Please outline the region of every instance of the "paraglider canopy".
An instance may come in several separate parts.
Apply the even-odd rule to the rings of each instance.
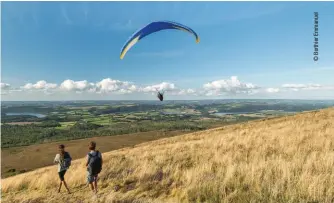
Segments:
[[[183,31],[191,34],[195,37],[196,41],[198,44],[200,40],[199,37],[195,31],[188,27],[179,23],[174,22],[170,21],[157,21],[149,24],[134,33],[126,42],[122,48],[120,55],[120,59],[123,59],[125,55],[130,49],[133,46],[139,41],[145,37],[153,33],[163,30],[173,29]]]
[[[123,59],[127,52],[139,41],[150,34],[164,30],[178,30],[192,34],[195,37],[196,43],[199,43],[200,39],[197,33],[189,27],[186,26],[179,23],[174,22],[170,21],[156,21],[150,23],[137,31],[127,40],[122,48],[120,55],[120,59]],[[160,91],[156,90],[158,91],[157,96],[161,102],[164,98],[164,91]]]

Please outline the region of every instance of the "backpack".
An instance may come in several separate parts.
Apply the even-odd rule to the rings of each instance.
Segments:
[[[64,157],[64,166],[65,168],[69,168],[71,165],[71,161],[72,159],[69,153],[67,152],[65,152]]]
[[[88,172],[91,174],[96,175],[100,173],[102,169],[102,161],[100,157],[99,156],[100,152],[98,151],[97,150],[95,156],[94,156],[90,153],[88,153],[89,160],[88,161]]]

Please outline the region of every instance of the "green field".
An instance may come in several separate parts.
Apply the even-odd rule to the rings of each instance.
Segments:
[[[60,122],[61,126],[60,127],[56,127],[56,129],[64,129],[69,128],[75,124],[75,122]]]
[[[240,101],[211,103],[191,102],[158,104],[148,103],[143,104],[132,102],[124,102],[120,101],[107,104],[103,102],[76,102],[60,103],[58,106],[56,101],[52,105],[40,103],[36,104],[20,104],[16,105],[4,103],[1,108],[2,112],[2,121],[1,126],[2,138],[1,143],[3,148],[51,142],[63,140],[72,140],[86,138],[93,136],[110,136],[140,132],[157,131],[172,131],[176,130],[180,131],[199,130],[210,128],[213,126],[225,125],[269,117],[281,116],[288,115],[294,112],[323,108],[331,104],[318,104],[318,106],[313,103],[300,103],[291,104],[291,102],[264,101],[254,102]],[[29,115],[6,116],[7,112],[30,112],[46,115],[42,118]],[[215,112],[224,112],[228,115],[216,115]],[[247,112],[245,113],[235,113],[237,112]]]
[[[179,134],[196,131],[259,119],[283,116],[292,114],[298,111],[312,110],[327,107],[323,104],[317,105],[304,103],[298,104],[270,102],[241,102],[230,102],[201,104],[201,102],[192,102],[168,104],[140,104],[125,102],[117,102],[109,105],[97,102],[82,103],[70,103],[57,105],[56,101],[51,107],[46,104],[22,104],[16,105],[4,103],[1,108],[1,137],[2,151],[6,154],[31,154],[36,152],[30,152],[22,151],[31,147],[37,150],[36,146],[47,144],[50,149],[54,147],[54,142],[58,142],[67,143],[71,141],[77,141],[81,143],[86,143],[85,138],[91,138],[98,139],[104,142],[120,140],[114,136],[123,135],[121,143],[115,143],[114,147],[121,147],[131,139],[131,134],[136,134],[141,135],[130,143],[136,143],[148,139],[152,140],[161,137],[174,135],[174,133]],[[25,171],[24,164],[20,163],[16,164],[19,160],[12,157],[5,157],[10,164],[3,169],[6,176],[14,175]],[[25,115],[7,116],[6,112],[29,112],[46,115],[44,117],[38,117],[30,115]],[[49,163],[49,160],[44,160],[43,164]],[[79,146],[75,146],[80,150],[85,151]],[[217,115],[216,112],[224,114]],[[105,147],[111,145],[106,143]],[[112,148],[105,148],[109,150]]]

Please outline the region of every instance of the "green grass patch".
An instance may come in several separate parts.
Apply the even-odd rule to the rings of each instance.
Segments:
[[[56,129],[66,129],[74,125],[76,123],[74,122],[60,122],[61,126],[60,127],[56,127]]]
[[[87,123],[88,122],[100,125],[108,125],[113,122],[113,119],[111,117],[107,116],[100,116],[96,117],[89,117],[91,118],[87,119]]]

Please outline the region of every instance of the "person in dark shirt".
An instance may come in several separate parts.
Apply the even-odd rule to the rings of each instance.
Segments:
[[[102,158],[102,154],[97,150],[96,149],[96,143],[94,142],[90,142],[89,147],[90,152],[87,155],[87,160],[86,164],[87,170],[87,181],[91,188],[94,193],[97,194],[97,184],[98,174],[101,172],[102,168],[102,162],[103,164]]]
[[[71,158],[68,152],[65,151],[65,146],[62,144],[58,146],[59,153],[55,155],[57,156],[55,157],[54,162],[58,164],[58,174],[60,179],[60,183],[58,191],[58,194],[60,191],[63,183],[68,192],[70,195],[70,191],[64,178],[64,176],[69,167],[69,166],[67,163],[71,161]]]

